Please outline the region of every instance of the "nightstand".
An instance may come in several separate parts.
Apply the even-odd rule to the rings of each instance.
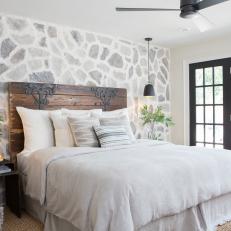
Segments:
[[[3,165],[5,165],[9,167],[12,171],[8,173],[6,173],[0,174],[0,177],[4,177],[5,179],[5,185],[6,199],[6,203],[12,212],[20,218],[21,216],[21,195],[20,182],[19,173],[16,169],[15,171],[15,167],[13,163],[7,160],[3,160],[5,161],[0,162],[0,166]]]

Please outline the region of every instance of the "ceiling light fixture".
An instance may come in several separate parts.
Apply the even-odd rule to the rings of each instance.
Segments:
[[[229,1],[230,0],[180,0],[180,7],[178,8],[173,9],[165,8],[129,8],[117,7],[116,10],[119,11],[135,12],[144,11],[165,12],[176,12],[180,11],[180,17],[186,19],[191,19],[194,24],[198,27],[201,32],[204,32],[213,28],[214,24],[210,22],[210,20],[206,17],[200,14],[200,11],[207,8]]]
[[[146,86],[145,84],[143,96],[148,97],[154,97],[155,95],[154,87],[153,86],[150,82],[150,55],[149,57],[150,50],[149,46],[151,40],[152,42],[152,38],[145,38],[145,42],[146,40],[148,44],[148,83]]]

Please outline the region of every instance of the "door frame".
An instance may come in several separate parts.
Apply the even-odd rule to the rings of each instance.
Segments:
[[[229,91],[229,86],[231,86],[231,77],[230,79],[231,73],[231,58],[229,57],[230,58],[219,59],[208,61],[196,63],[189,64],[189,102],[190,112],[189,116],[190,120],[190,125],[189,123],[190,128],[189,133],[190,131],[190,143],[188,143],[192,146],[196,146],[196,125],[195,127],[196,119],[196,112],[195,107],[191,107],[191,105],[195,105],[195,71],[197,69],[206,68],[216,66],[222,66],[224,67],[223,72],[224,79],[223,80],[223,100],[224,98],[223,104],[224,108],[223,115],[223,125],[225,129],[224,130],[224,138],[223,142],[224,144],[224,148],[229,149],[231,149],[231,144],[228,138],[228,133],[229,135],[231,131],[230,120],[231,107],[227,99],[231,98],[231,91]]]
[[[227,52],[227,54],[219,55],[203,56],[202,54],[200,58],[197,57],[197,58],[188,57],[184,59],[182,65],[183,63],[182,69],[183,73],[184,89],[184,106],[183,104],[184,110],[184,117],[183,115],[184,121],[183,120],[184,126],[184,145],[190,145],[190,109],[189,98],[190,100],[189,93],[189,65],[193,63],[205,62],[209,60],[223,59],[230,58],[231,56],[230,52]]]

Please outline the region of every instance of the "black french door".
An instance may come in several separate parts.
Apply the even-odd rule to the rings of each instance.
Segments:
[[[198,63],[190,64],[190,136],[190,146],[201,146],[209,148],[226,149],[231,149],[231,57],[226,59],[223,59]]]

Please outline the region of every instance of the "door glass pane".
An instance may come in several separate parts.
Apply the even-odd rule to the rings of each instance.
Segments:
[[[213,123],[213,106],[206,106],[205,109],[205,123]]]
[[[208,148],[214,148],[214,145],[212,144],[205,144],[205,147]]]
[[[205,87],[205,104],[213,104],[213,87]]]
[[[217,66],[219,67],[214,67],[214,84],[223,84],[223,67],[221,66]]]
[[[223,106],[215,106],[215,123],[219,123],[217,124],[221,123],[222,125],[223,121]]]
[[[215,149],[224,149],[224,146],[222,145],[215,145]]]
[[[215,104],[223,104],[223,86],[216,86],[214,90],[215,98]]]
[[[203,84],[203,69],[197,69],[196,72],[196,86],[202,86]]]
[[[208,142],[213,142],[213,125],[206,125],[205,128],[205,141]]]
[[[223,126],[216,125],[215,128],[215,142],[218,143],[223,143]]]
[[[203,96],[203,88],[201,87],[197,88],[196,89],[196,104],[203,104],[204,103]]]
[[[200,142],[204,142],[204,126],[202,125],[196,125],[196,141]]]
[[[196,146],[200,147],[204,147],[204,143],[196,143]]]
[[[196,109],[196,123],[204,123],[204,107],[202,106],[197,106]]]
[[[212,85],[213,83],[213,68],[211,67],[209,68],[205,68],[205,85]]]

